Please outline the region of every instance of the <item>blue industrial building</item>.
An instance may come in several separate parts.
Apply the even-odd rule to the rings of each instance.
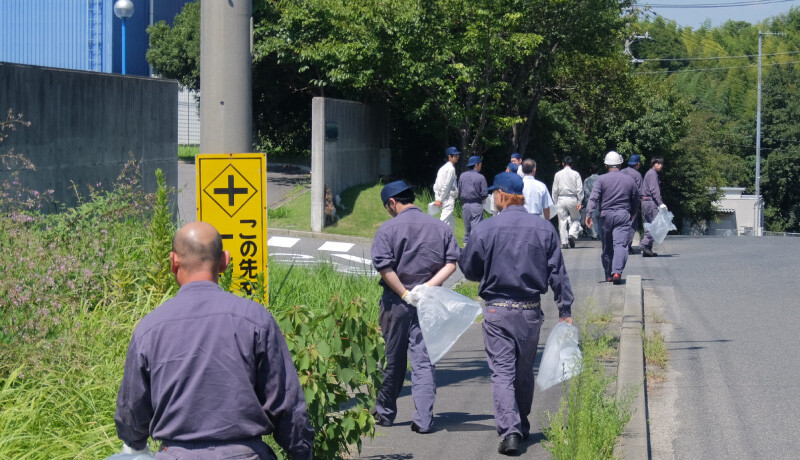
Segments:
[[[89,71],[120,73],[122,67],[121,34],[122,22],[113,13],[114,0],[0,0],[0,62],[6,62]],[[170,24],[189,0],[132,0],[136,12],[127,20],[126,55],[126,74],[150,76],[150,69],[145,57],[148,44],[147,26],[163,20]]]

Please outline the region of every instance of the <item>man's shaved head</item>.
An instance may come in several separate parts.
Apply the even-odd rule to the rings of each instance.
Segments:
[[[173,251],[179,258],[183,269],[188,273],[203,271],[215,273],[223,256],[222,239],[217,230],[210,224],[203,222],[192,222],[179,229],[173,240]]]

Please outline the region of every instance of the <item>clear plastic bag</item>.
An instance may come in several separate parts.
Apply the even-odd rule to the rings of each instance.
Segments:
[[[430,202],[427,209],[427,213],[432,216],[436,216],[441,212],[441,208],[440,207],[435,205],[435,202]]]
[[[544,390],[564,381],[580,373],[581,369],[582,355],[578,345],[579,341],[579,336],[577,328],[565,322],[559,322],[552,330],[547,338],[536,381],[540,388]]]
[[[417,308],[419,321],[426,347],[432,364],[438,362],[454,344],[457,340],[476,319],[482,311],[481,307],[476,301],[444,287],[419,285],[412,290]]]
[[[674,215],[666,209],[661,208],[654,220],[650,223],[644,223],[644,228],[651,236],[656,244],[659,244],[663,242],[668,232],[672,230],[678,230],[672,222]]]
[[[116,453],[106,458],[105,460],[151,460],[155,458],[154,453],[146,453],[148,454],[140,453]]]
[[[498,213],[498,211],[495,205],[494,200],[493,193],[489,193],[488,197],[483,201],[483,209],[488,213],[494,215]]]

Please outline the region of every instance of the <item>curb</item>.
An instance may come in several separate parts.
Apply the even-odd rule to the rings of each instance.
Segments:
[[[623,314],[620,335],[619,362],[618,366],[616,395],[618,400],[623,400],[625,395],[635,391],[635,398],[632,403],[631,410],[631,418],[618,441],[614,455],[618,455],[627,460],[640,460],[649,459],[649,447],[644,372],[644,359],[642,333],[644,321],[643,314],[643,297],[641,276],[627,276],[625,282],[626,288],[625,293]]]

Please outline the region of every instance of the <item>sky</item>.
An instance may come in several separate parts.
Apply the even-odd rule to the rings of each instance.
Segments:
[[[651,5],[654,12],[666,18],[674,20],[678,25],[695,29],[699,28],[707,18],[711,19],[711,26],[716,27],[729,20],[746,21],[752,24],[758,23],[764,19],[788,12],[792,7],[800,7],[800,0],[638,0],[639,6]]]

